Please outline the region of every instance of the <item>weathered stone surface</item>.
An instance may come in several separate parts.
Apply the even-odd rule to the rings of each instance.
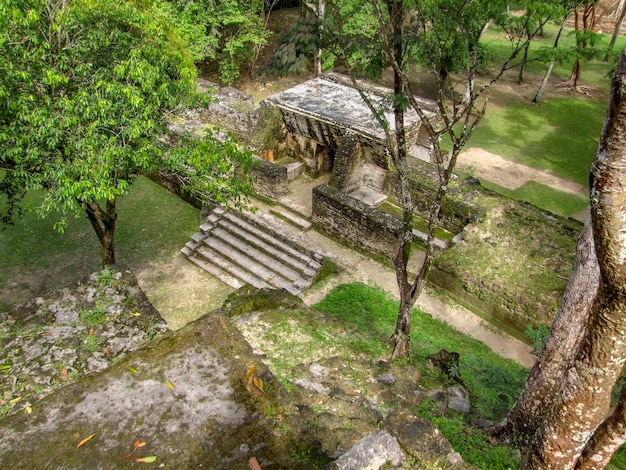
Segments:
[[[382,467],[387,468],[389,464],[398,467],[402,462],[405,457],[399,445],[397,440],[386,431],[376,430],[371,433],[359,441],[346,453],[330,465],[330,469],[341,470],[377,470]]]
[[[390,215],[378,211],[362,202],[325,185],[320,185],[313,189],[313,221],[316,226],[330,235],[369,251],[393,257],[396,253],[402,226],[401,222]]]
[[[471,403],[468,391],[463,387],[459,385],[447,389],[447,397],[448,395],[447,404],[448,408],[459,412],[464,414],[468,414],[471,410]]]
[[[247,468],[248,459],[255,456],[264,468],[304,468],[292,461],[289,451],[276,444],[271,422],[260,412],[267,403],[273,403],[288,414],[282,407],[284,390],[263,364],[259,362],[246,342],[223,314],[215,312],[162,339],[145,349],[133,353],[105,372],[85,377],[81,382],[64,388],[33,406],[32,414],[13,415],[0,421],[0,468],[15,469],[74,468],[102,469],[119,467],[137,439],[147,443],[135,456],[157,455],[157,465],[162,464],[168,468],[207,468],[222,469]],[[246,382],[246,372],[255,364],[254,376],[262,379],[264,393],[258,393]],[[88,443],[77,449],[76,444],[92,433],[97,433]]]
[[[470,469],[476,468],[464,462],[454,450],[449,442],[435,426],[428,420],[414,416],[402,411],[393,411],[388,415],[383,424],[390,433],[395,436],[402,447],[407,453],[417,459],[420,464],[427,468]]]
[[[251,168],[250,173],[254,178],[253,187],[256,193],[269,198],[276,199],[288,193],[288,170],[287,166],[277,165],[261,159],[257,159],[254,166]]]

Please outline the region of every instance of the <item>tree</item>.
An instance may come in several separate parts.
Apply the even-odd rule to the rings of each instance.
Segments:
[[[394,113],[394,123],[386,122],[382,110],[376,109],[361,89],[361,95],[386,133],[391,164],[396,174],[396,182],[403,213],[403,229],[394,264],[400,295],[400,306],[395,330],[390,339],[394,349],[392,358],[405,358],[409,355],[412,308],[424,287],[435,255],[435,230],[440,220],[442,203],[447,192],[457,158],[485,112],[486,101],[482,99],[483,93],[509,69],[520,64],[515,59],[551,16],[562,11],[560,3],[540,2],[528,2],[524,14],[520,16],[508,15],[506,2],[449,0],[439,1],[391,0],[384,2],[372,0],[369,5],[376,18],[376,40],[367,44],[367,49],[360,49],[341,28],[350,18],[341,14],[345,6],[333,4],[335,24],[339,26],[334,42],[342,47],[340,54],[350,71],[355,87],[360,88],[355,77],[357,60],[368,51],[374,51],[374,55],[368,55],[366,63],[375,64],[376,53],[383,54],[383,60],[377,64],[390,64],[394,74],[394,91],[391,101]],[[404,113],[410,107],[418,114],[432,144],[432,154],[437,176],[437,189],[433,199],[428,219],[429,226],[423,264],[413,280],[409,280],[408,265],[413,237],[414,204],[411,193],[407,157],[407,143],[404,126]],[[503,28],[510,39],[510,54],[479,87],[475,86],[476,73],[490,54],[479,40],[487,24],[491,22]],[[427,112],[409,91],[409,66],[418,66],[428,71],[435,83],[437,94],[437,115]],[[451,144],[450,153],[443,150],[441,139],[445,136]]]
[[[608,60],[609,55],[612,50],[614,46],[620,31],[623,22],[626,17],[626,0],[620,0],[614,4],[614,28],[611,39],[609,44],[609,48],[605,57],[605,60]]]
[[[557,335],[550,337],[542,355],[552,350],[567,358],[556,371],[561,380],[555,393],[543,396],[543,404],[534,403],[530,408],[536,413],[540,405],[544,416],[525,453],[519,469],[576,469],[603,468],[612,454],[626,439],[626,391],[622,390],[617,408],[611,411],[611,395],[622,375],[626,361],[626,343],[623,339],[626,325],[626,194],[624,183],[626,174],[626,49],[622,54],[613,78],[607,114],[598,149],[590,173],[590,206],[593,247],[578,243],[579,259],[590,255],[581,251],[592,249],[597,257],[599,276],[596,290],[593,282],[565,292],[562,305],[570,301],[572,310],[578,309],[570,296],[581,295],[593,301],[581,305],[582,316],[587,316],[583,335],[579,341],[577,332],[573,333],[574,340],[550,345],[559,339]],[[573,286],[579,273],[575,270],[568,286]],[[527,417],[522,413],[514,418],[520,424]],[[592,262],[584,270],[594,270]],[[543,385],[537,381],[534,386]]]
[[[241,1],[235,0],[170,0],[176,15],[182,29],[191,42],[195,60],[215,60],[219,68],[220,80],[226,84],[230,84],[239,76],[242,66],[248,61],[254,61],[259,47],[266,44],[269,33],[264,20],[266,0]],[[271,8],[275,2],[269,2]]]
[[[7,0],[0,9],[0,142],[3,149],[0,159],[4,172],[0,187],[6,199],[4,221],[20,212],[16,209],[27,190],[43,190],[44,196],[39,212],[44,216],[55,210],[61,211],[61,220],[55,225],[62,230],[67,216],[84,211],[102,244],[102,265],[115,264],[114,239],[117,217],[116,200],[125,194],[140,172],[163,166],[176,167],[186,175],[190,185],[204,188],[206,197],[222,199],[247,188],[247,179],[238,177],[237,168],[250,165],[249,153],[238,152],[232,139],[222,143],[211,137],[164,151],[164,145],[157,140],[167,131],[166,117],[180,107],[191,102],[194,92],[196,72],[185,41],[173,25],[175,21],[155,2],[119,2],[112,0]]]

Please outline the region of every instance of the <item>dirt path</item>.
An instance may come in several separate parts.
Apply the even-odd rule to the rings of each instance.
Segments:
[[[458,156],[457,169],[470,172],[476,176],[482,178],[511,190],[515,190],[529,181],[535,181],[560,191],[572,194],[580,194],[585,195],[589,190],[578,184],[562,178],[557,177],[549,173],[507,160],[500,156],[479,148],[470,148]]]
[[[490,324],[472,312],[427,288],[418,299],[417,306],[435,318],[446,322],[459,331],[488,345],[493,351],[502,356],[516,361],[527,367],[531,367],[535,359],[531,353],[532,348],[500,329]],[[315,246],[327,256],[337,261],[344,269],[342,273],[317,286],[303,294],[303,299],[309,306],[323,299],[331,289],[340,284],[350,282],[361,282],[371,285],[377,285],[397,299],[398,295],[395,273],[391,267],[385,266],[313,231],[308,231],[307,236]],[[421,260],[421,253],[411,259],[410,265],[416,266]],[[419,329],[419,324],[414,326]]]

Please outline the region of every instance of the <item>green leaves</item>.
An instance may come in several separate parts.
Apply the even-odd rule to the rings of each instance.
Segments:
[[[44,189],[45,197],[40,209],[42,215],[57,209],[63,214],[79,211],[87,204],[111,200],[124,195],[140,170],[158,164],[161,151],[156,139],[166,130],[163,116],[187,102],[195,87],[196,70],[185,43],[170,17],[150,3],[103,0],[7,0],[0,9],[0,141],[3,149],[1,160],[6,170],[0,182],[0,190],[6,197],[0,216],[5,223],[19,213],[19,202],[28,189]]]

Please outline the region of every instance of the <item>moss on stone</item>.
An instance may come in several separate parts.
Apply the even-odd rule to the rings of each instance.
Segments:
[[[234,316],[257,311],[274,310],[284,310],[300,308],[304,305],[300,299],[283,289],[271,289],[267,288],[259,289],[246,285],[229,295],[225,301],[222,308],[229,316]]]

